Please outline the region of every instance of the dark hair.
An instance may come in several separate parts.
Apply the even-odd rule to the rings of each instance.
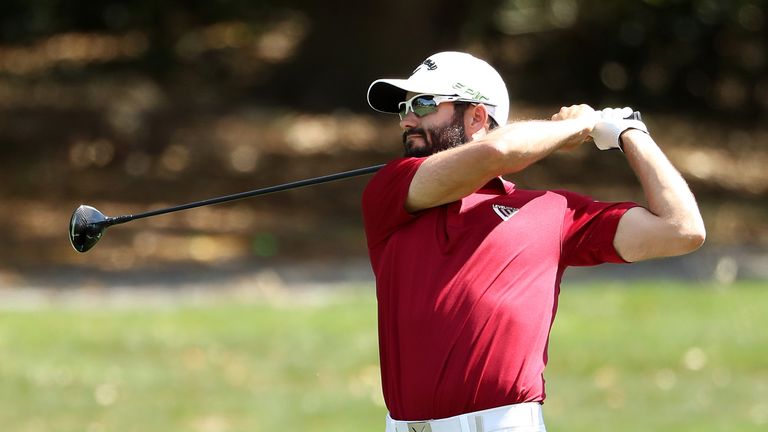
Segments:
[[[469,102],[459,101],[455,101],[454,103],[453,101],[454,109],[454,115],[463,115],[465,112],[467,108],[471,103]]]

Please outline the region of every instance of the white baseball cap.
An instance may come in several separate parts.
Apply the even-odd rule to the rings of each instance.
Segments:
[[[488,108],[489,115],[501,126],[507,123],[509,112],[509,99],[506,85],[497,71],[486,62],[466,53],[450,51],[437,53],[429,57],[417,67],[408,79],[380,79],[373,82],[368,89],[367,98],[369,105],[376,111],[387,113],[399,113],[398,103],[405,101],[407,92],[448,96],[459,96],[473,102],[484,103]]]

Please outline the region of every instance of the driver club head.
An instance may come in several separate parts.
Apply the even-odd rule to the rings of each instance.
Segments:
[[[70,221],[69,234],[70,243],[76,251],[83,253],[89,250],[99,241],[108,225],[105,223],[109,220],[105,215],[95,208],[87,205],[80,205],[73,213]]]

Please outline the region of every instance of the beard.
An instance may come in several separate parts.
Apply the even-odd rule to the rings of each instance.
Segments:
[[[469,142],[463,123],[463,114],[464,110],[455,110],[450,123],[447,125],[428,129],[420,128],[409,129],[403,133],[404,155],[407,157],[426,157],[436,153],[456,147]],[[424,146],[420,147],[416,147],[413,141],[414,135],[422,138],[424,142]]]

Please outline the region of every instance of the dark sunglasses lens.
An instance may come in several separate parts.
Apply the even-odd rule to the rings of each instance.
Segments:
[[[437,111],[437,104],[431,96],[424,96],[416,98],[412,102],[412,108],[415,114],[420,117],[433,113]]]

